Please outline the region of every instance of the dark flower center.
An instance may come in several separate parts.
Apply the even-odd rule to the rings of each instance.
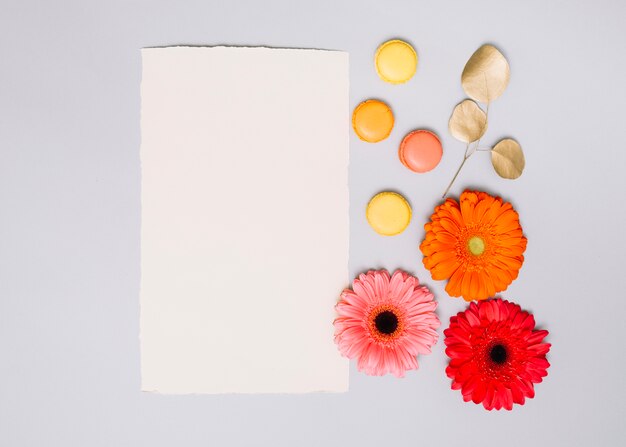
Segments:
[[[489,352],[489,356],[492,361],[497,364],[502,364],[506,362],[508,357],[508,353],[504,345],[498,344],[494,344],[491,348]]]
[[[381,333],[387,335],[391,334],[395,332],[398,326],[399,321],[397,316],[393,312],[389,311],[383,311],[376,316],[374,320],[375,325],[377,330]]]

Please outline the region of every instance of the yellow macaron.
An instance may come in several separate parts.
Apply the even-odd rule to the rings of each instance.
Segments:
[[[401,195],[394,192],[387,191],[376,194],[369,202],[366,209],[366,217],[369,224],[378,234],[386,236],[393,236],[401,233],[406,229],[410,222],[411,218],[411,208],[407,200]]]
[[[416,72],[418,60],[417,54],[414,48],[408,43],[401,40],[390,40],[380,45],[377,50],[375,56],[375,64],[376,70],[381,79],[389,83],[396,84],[404,83],[411,79]]]

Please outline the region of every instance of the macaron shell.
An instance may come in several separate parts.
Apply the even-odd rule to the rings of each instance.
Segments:
[[[374,143],[384,140],[390,135],[394,125],[394,116],[389,106],[382,101],[370,99],[360,103],[353,112],[352,121],[353,128],[358,137],[362,140],[367,142]]]
[[[366,213],[366,217],[369,224],[378,234],[385,236],[392,236],[402,233],[410,223],[412,211],[410,206],[406,199],[400,194],[393,192],[386,191],[376,194],[370,201],[367,206]]]
[[[396,84],[404,83],[411,79],[416,71],[418,60],[417,54],[413,47],[406,42],[399,40],[390,40],[380,45],[375,54],[375,64],[376,70],[380,78],[389,83]]]
[[[437,166],[442,158],[443,150],[440,140],[434,133],[426,130],[415,130],[405,136],[399,148],[399,158],[403,165],[414,172],[421,173],[429,172]]]

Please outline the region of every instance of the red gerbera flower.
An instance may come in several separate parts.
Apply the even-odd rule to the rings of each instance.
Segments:
[[[446,348],[446,353],[451,359],[445,373],[452,379],[452,389],[460,389],[466,402],[471,401],[477,404],[482,403],[487,410],[504,408],[511,411],[514,402],[523,406],[526,398],[534,398],[534,383],[539,383],[547,374],[547,369],[550,365],[545,356],[552,345],[541,342],[549,333],[545,330],[535,330],[535,321],[533,315],[521,309],[519,305],[500,299],[471,303],[467,310],[451,317],[449,327],[444,331]]]

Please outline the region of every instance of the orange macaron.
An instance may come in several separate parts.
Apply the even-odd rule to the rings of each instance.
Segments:
[[[442,157],[443,151],[442,145],[437,135],[427,130],[419,129],[411,132],[405,136],[401,143],[398,154],[403,165],[412,171],[418,173],[423,173],[428,172],[435,168],[439,163]]]
[[[389,106],[380,100],[370,99],[360,103],[353,112],[352,123],[354,131],[361,140],[372,143],[375,143],[383,140],[389,136],[394,126],[394,116]]]

